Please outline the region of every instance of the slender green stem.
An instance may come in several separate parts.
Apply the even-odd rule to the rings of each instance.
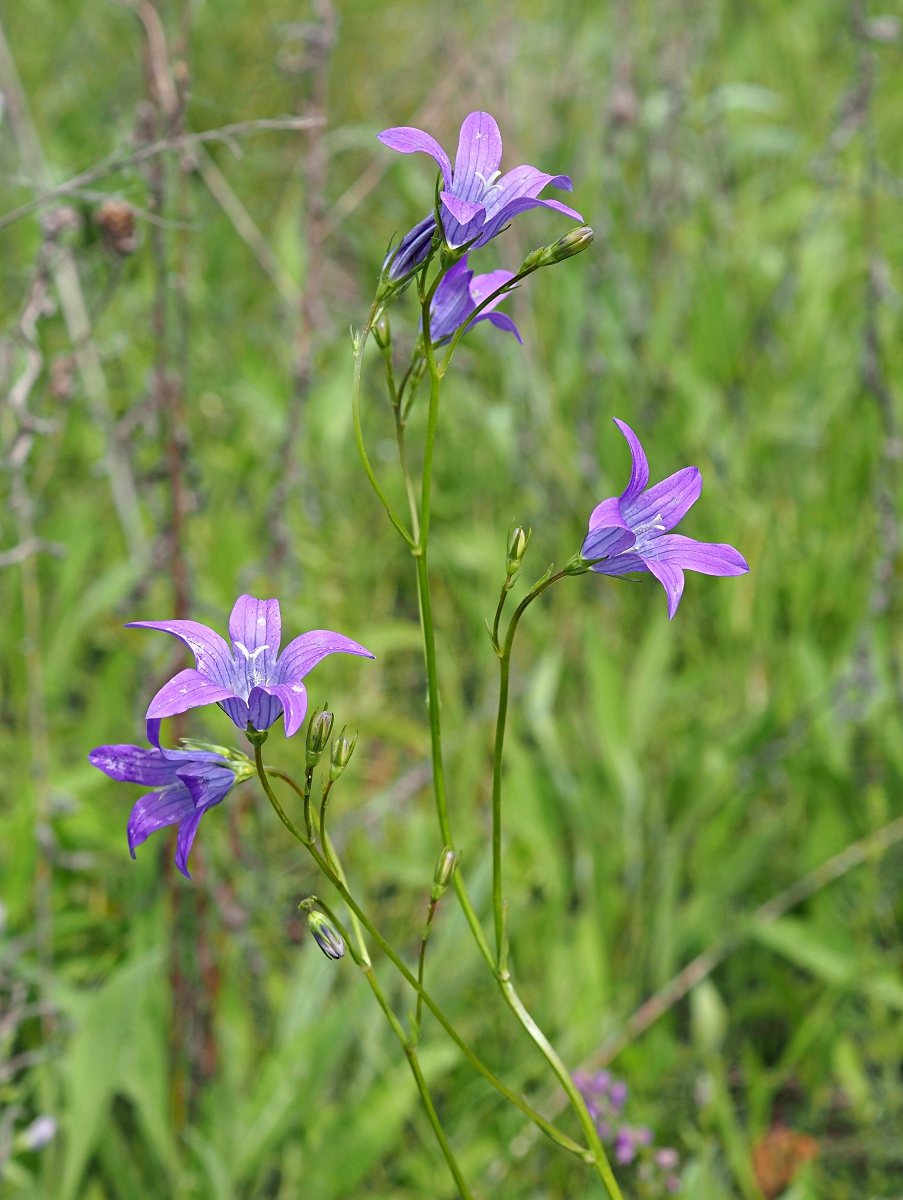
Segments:
[[[283,773],[263,766],[259,747],[255,747],[259,780],[270,803],[290,833],[304,845],[341,896],[351,914],[356,917],[412,988],[423,998],[423,1002],[475,1069],[507,1099],[528,1117],[555,1143],[589,1163],[594,1162],[594,1156],[584,1147],[575,1142],[534,1109],[493,1074],[463,1040],[427,991],[418,981],[391,946],[386,941],[352,896],[342,875],[334,871],[330,864],[293,824],[285,813],[269,782],[267,775],[274,775],[290,785],[300,797],[303,793],[297,784]]]
[[[364,973],[377,1000],[383,1010],[404,1050],[429,1120],[453,1178],[464,1200],[472,1200],[472,1196],[444,1132],[431,1098],[419,1061],[415,1047],[407,1039],[400,1023],[392,1010],[381,989],[371,966],[366,966]]]
[[[379,984],[365,948],[362,956],[347,931],[326,903],[317,898],[317,903],[340,932],[354,960],[363,971],[368,983],[406,1055],[425,1109],[449,1169],[464,1200],[472,1200],[472,1197],[443,1130],[437,1114],[417,1057],[416,1045],[406,1037],[403,1027],[392,1009]]]
[[[327,839],[326,828],[326,812],[333,782],[329,779],[324,786],[319,811],[319,831],[321,848],[326,857],[330,859],[330,845]],[[334,861],[332,866],[336,866]]]
[[[511,578],[509,576],[502,587],[494,618],[491,634],[492,642],[497,655],[501,655],[501,648],[499,642],[499,627],[501,619],[510,589]]]
[[[388,498],[382,488],[373,470],[366,452],[363,436],[361,417],[361,396],[363,363],[366,346],[378,308],[378,302],[375,300],[364,328],[356,338],[354,371],[352,393],[352,412],[355,437],[359,454],[366,473],[374,490],[385,508],[390,520],[405,542],[412,550],[416,543],[414,539],[395,512]]]
[[[398,406],[393,406],[395,422],[396,438],[399,455],[399,460],[410,512],[412,528],[415,541],[419,541],[420,533],[420,525],[417,507],[416,493],[408,465],[405,438],[405,431],[406,427]]]
[[[305,780],[303,794],[303,808],[305,824],[308,839],[313,841],[313,822],[311,804],[311,793],[313,777],[313,767],[307,767],[305,773]]]
[[[596,1128],[583,1099],[564,1063],[521,1001],[511,980],[507,965],[506,913],[502,893],[501,840],[501,775],[508,707],[511,653],[519,622],[527,609],[543,592],[570,573],[563,569],[535,586],[519,604],[510,620],[500,656],[500,687],[493,764],[493,793],[492,800],[493,902],[498,962],[497,977],[503,996],[514,1014],[547,1060],[565,1091],[585,1133],[594,1157],[596,1169],[612,1200],[624,1200],[608,1161]]]
[[[566,1094],[587,1138],[596,1171],[603,1183],[611,1200],[623,1200],[623,1195],[613,1173],[593,1120],[588,1111],[584,1100],[567,1068],[551,1044],[521,1001],[506,970],[499,978],[502,993],[509,1006],[552,1068]]]
[[[504,935],[504,920],[502,886],[502,821],[501,816],[502,766],[508,707],[511,654],[515,635],[521,618],[528,607],[548,588],[566,576],[567,571],[560,571],[532,589],[517,607],[509,622],[504,644],[500,652],[500,679],[493,762],[492,811],[492,826],[493,906],[496,942],[496,959],[500,968],[502,959]],[[504,598],[504,589],[496,619],[496,632]]]
[[[423,988],[426,947],[431,931],[433,920],[438,902],[438,899],[431,898],[420,947],[418,962],[418,985]],[[416,1024],[419,1032],[422,1019],[422,993],[418,991],[416,1011]]]

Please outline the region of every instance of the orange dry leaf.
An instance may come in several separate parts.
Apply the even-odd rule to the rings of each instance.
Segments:
[[[775,1200],[793,1181],[800,1167],[818,1156],[821,1147],[817,1139],[781,1126],[775,1126],[754,1145],[752,1153],[753,1168],[757,1184],[767,1200]]]

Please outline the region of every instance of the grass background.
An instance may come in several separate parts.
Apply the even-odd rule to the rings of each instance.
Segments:
[[[122,628],[124,620],[173,614],[172,446],[185,499],[180,539],[191,615],[223,630],[237,592],[280,596],[286,633],[335,627],[374,649],[376,664],[327,660],[309,682],[312,703],[328,701],[361,742],[332,808],[351,876],[393,941],[414,955],[438,842],[428,787],[424,683],[411,564],[365,482],[351,438],[349,324],[361,324],[387,242],[429,210],[434,177],[427,160],[392,156],[374,141],[383,126],[422,121],[450,149],[466,112],[488,108],[503,128],[506,168],[525,161],[575,178],[573,202],[598,233],[589,253],[532,279],[511,302],[525,347],[484,325],[467,337],[443,395],[432,558],[453,823],[479,910],[488,917],[488,777],[496,666],[482,623],[496,602],[509,520],[533,522],[529,577],[578,548],[593,504],[623,488],[629,466],[614,414],[641,434],[655,479],[695,462],[706,485],[682,532],[739,546],[753,570],[727,582],[692,575],[672,624],[659,586],[589,577],[567,581],[530,611],[517,653],[506,782],[507,876],[514,969],[528,1003],[574,1067],[594,1053],[643,999],[775,893],[903,812],[898,511],[902,221],[899,4],[702,0],[341,2],[328,63],[328,121],[313,174],[305,134],[268,132],[208,150],[296,288],[309,289],[304,321],[273,284],[197,171],[166,157],[160,227],[139,216],[135,253],[118,257],[102,237],[95,194],[72,197],[81,228],[61,236],[77,263],[122,459],[133,471],[151,559],[129,556],[103,464],[109,438],[85,394],[60,306],[37,325],[43,368],[28,403],[54,426],[36,434],[22,473],[9,464],[23,437],[13,406],[3,406],[2,550],[16,546],[29,505],[37,535],[63,549],[0,571],[0,894],[3,904],[0,1124],[4,1198],[433,1199],[454,1194],[396,1045],[350,962],[326,963],[296,914],[316,878],[248,783],[202,823],[191,886],[174,876],[162,835],[128,859],[124,827],[135,790],[103,779],[84,760],[94,744],[140,739],[147,696],[182,661],[165,638]],[[787,1191],[788,1200],[862,1200],[903,1195],[903,963],[900,847],[863,865],[738,946],[706,983],[622,1051],[612,1067],[631,1087],[626,1116],[682,1152],[683,1194],[696,1200],[756,1197],[749,1148],[775,1123],[818,1137],[822,1154]],[[4,0],[0,14],[54,183],[129,145],[148,105],[144,30],[132,11],[106,0]],[[329,11],[283,0],[160,0],[163,29],[190,78],[189,129],[307,110],[318,101],[316,35]],[[522,1124],[428,1026],[423,1061],[461,1164],[480,1196],[541,1200],[601,1195],[584,1170],[524,1133]],[[447,1010],[508,1084],[548,1102],[543,1066],[499,1006],[452,898],[441,907],[427,978]],[[30,216],[0,232],[4,393],[27,361],[18,323],[34,282],[42,225]],[[481,254],[482,269],[509,266],[566,228],[556,214],[529,213]],[[6,212],[35,193],[8,111],[0,127],[0,199]],[[374,355],[365,430],[393,494],[400,497]],[[149,211],[155,180],[142,168],[93,185]],[[62,1136],[38,1156],[12,1136],[41,1111],[59,1116]],[[224,740],[237,733],[215,709],[194,711],[182,732]],[[158,307],[166,313],[166,376],[184,399],[175,425],[161,389]],[[268,745],[272,761],[301,770],[300,738]],[[395,337],[410,346],[416,315],[402,302]],[[299,329],[310,338],[310,371],[297,384]],[[624,1170],[626,1194],[642,1195],[643,1180]]]

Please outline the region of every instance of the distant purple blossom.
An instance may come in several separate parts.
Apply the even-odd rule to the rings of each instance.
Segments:
[[[425,152],[433,158],[441,169],[444,187],[440,192],[442,222],[446,240],[451,247],[458,247],[475,240],[475,246],[481,247],[503,230],[513,216],[538,206],[554,209],[578,221],[583,219],[579,213],[558,201],[539,198],[539,194],[548,184],[571,192],[573,184],[568,176],[546,174],[531,166],[522,165],[501,176],[502,141],[498,125],[490,114],[478,111],[468,115],[461,127],[454,172],[447,154],[432,136],[414,127],[393,127],[378,134],[379,141],[400,153]],[[425,228],[427,218],[416,229]]]
[[[625,1082],[613,1078],[609,1071],[603,1069],[591,1075],[585,1072],[575,1072],[574,1080],[586,1103],[589,1112],[603,1141],[613,1142],[614,1160],[621,1166],[630,1166],[636,1163],[637,1177],[653,1188],[656,1195],[663,1195],[662,1190],[673,1193],[680,1190],[680,1180],[675,1172],[680,1160],[677,1151],[670,1147],[653,1148],[654,1138],[653,1131],[647,1126],[633,1126],[619,1121],[620,1111],[629,1095]]]
[[[134,804],[127,826],[128,846],[133,859],[137,847],[157,830],[176,824],[178,829],[175,863],[181,873],[189,878],[188,859],[200,821],[206,811],[222,802],[237,780],[236,763],[215,752],[197,749],[175,750],[162,747],[159,740],[161,720],[147,720],[147,736],[152,748],[148,749],[128,744],[117,744],[98,747],[88,755],[90,763],[116,781],[140,784],[152,788]]]
[[[667,594],[669,619],[675,615],[684,587],[684,569],[715,576],[736,576],[749,572],[749,566],[741,554],[731,545],[699,542],[685,536],[669,534],[699,497],[702,487],[701,473],[694,467],[686,467],[645,491],[649,476],[648,463],[639,440],[629,426],[615,417],[615,423],[628,441],[632,457],[632,473],[627,487],[621,496],[602,501],[593,511],[581,552],[583,560],[604,559],[591,566],[592,571],[617,577],[634,572],[650,572],[661,582]]]
[[[466,255],[448,271],[437,288],[430,310],[430,330],[432,343],[437,344],[450,338],[460,326],[464,324],[482,301],[514,277],[513,273],[502,269],[476,276],[467,266],[468,255]],[[491,302],[467,326],[468,331],[482,321],[488,321],[498,328],[512,333],[522,345],[523,340],[512,318],[506,314],[493,311],[506,296],[501,296]]]
[[[196,668],[183,669],[154,696],[146,713],[148,720],[173,716],[198,706],[217,702],[240,729],[266,730],[285,712],[285,735],[290,737],[301,727],[307,710],[307,694],[302,679],[327,655],[338,652],[374,658],[369,650],[346,636],[327,630],[314,630],[293,639],[280,655],[281,619],[278,599],[262,600],[243,594],[235,603],[229,621],[231,648],[219,634],[199,622],[184,620],[132,622],[127,626],[165,631],[181,640],[195,655]]]

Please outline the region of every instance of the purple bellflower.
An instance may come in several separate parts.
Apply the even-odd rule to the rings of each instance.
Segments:
[[[195,746],[191,749],[177,750],[161,747],[159,739],[161,720],[147,720],[147,737],[153,748],[147,749],[128,744],[107,745],[96,748],[87,756],[92,765],[117,781],[141,784],[152,789],[134,804],[127,826],[128,845],[132,858],[136,858],[135,849],[157,830],[176,824],[178,829],[175,863],[181,873],[189,879],[188,859],[201,818],[207,810],[219,804],[238,781],[254,773],[247,757],[225,750],[220,752]]]
[[[552,208],[578,221],[583,219],[580,214],[556,200],[539,198],[539,193],[549,184],[567,191],[572,191],[572,182],[567,175],[552,176],[528,165],[521,165],[501,176],[502,140],[497,124],[490,114],[478,111],[468,115],[461,127],[454,171],[447,154],[435,139],[425,132],[412,127],[396,127],[385,130],[377,136],[383,144],[401,153],[425,152],[433,158],[441,169],[444,187],[440,192],[442,220],[446,242],[454,248],[472,241],[480,248],[502,231],[513,216],[538,206]],[[405,240],[426,227],[427,219],[410,232]],[[423,247],[423,258],[429,248]]]
[[[235,603],[228,623],[232,649],[218,633],[198,622],[186,620],[132,622],[127,626],[165,631],[181,640],[195,655],[196,668],[183,669],[154,696],[146,713],[148,720],[173,716],[198,706],[217,702],[240,729],[267,730],[284,711],[285,736],[293,736],[303,723],[307,709],[307,693],[302,679],[327,655],[338,652],[374,658],[370,651],[346,636],[327,630],[314,630],[293,639],[280,655],[281,619],[278,599],[262,600],[243,594]]]
[[[449,270],[438,286],[430,308],[430,330],[433,343],[438,344],[450,338],[461,325],[465,323],[480,303],[504,284],[514,278],[513,272],[498,270],[477,276],[467,265],[466,255]],[[500,296],[483,309],[467,326],[468,330],[485,319],[496,327],[512,333],[522,345],[523,340],[512,318],[506,314],[493,311],[506,296]]]
[[[702,487],[702,476],[696,467],[686,467],[648,489],[649,467],[642,447],[632,428],[616,418],[615,422],[628,442],[632,457],[632,469],[628,486],[621,495],[604,501],[594,509],[580,554],[583,561],[603,559],[589,568],[596,572],[616,577],[634,572],[650,572],[661,582],[667,594],[669,619],[675,616],[684,588],[684,570],[692,570],[712,576],[736,576],[749,572],[749,566],[741,554],[731,545],[699,542],[686,536],[669,534],[699,497]]]

